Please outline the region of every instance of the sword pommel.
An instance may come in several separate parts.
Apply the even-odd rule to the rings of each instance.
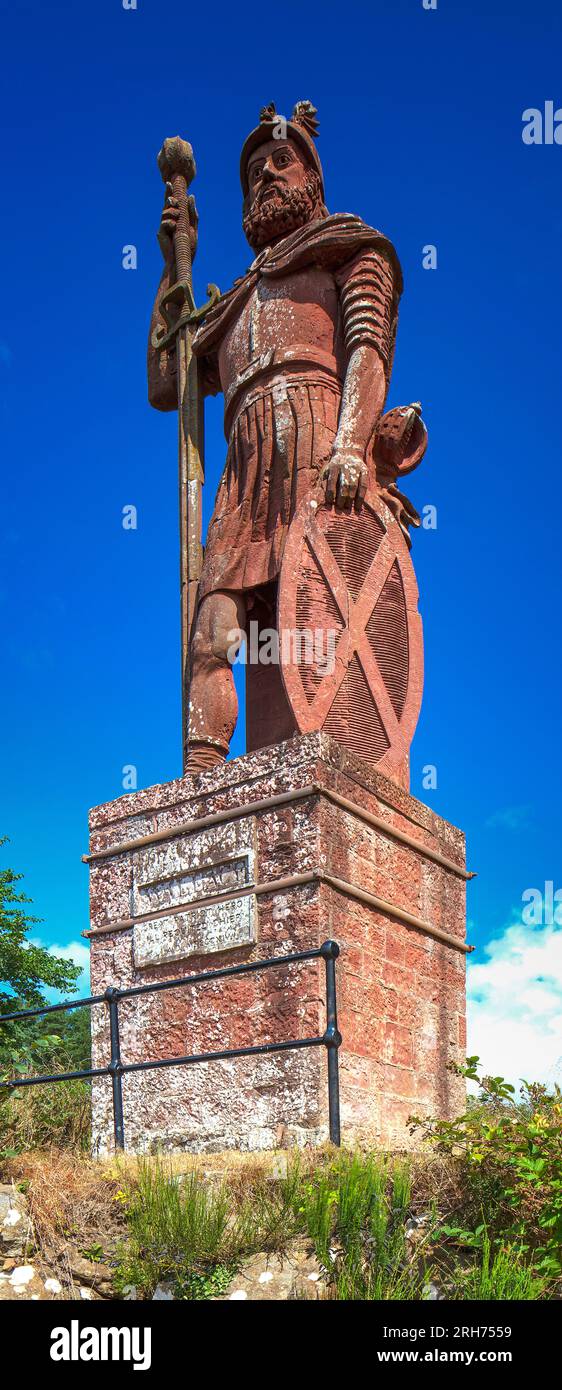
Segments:
[[[185,179],[186,186],[189,186],[196,174],[196,167],[192,146],[180,136],[166,138],[156,159],[164,182],[172,181],[178,175]]]

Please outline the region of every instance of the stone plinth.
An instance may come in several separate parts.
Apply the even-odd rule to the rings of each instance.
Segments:
[[[452,1115],[463,1102],[463,1085],[446,1067],[465,1056],[465,863],[463,834],[395,784],[322,734],[310,734],[249,754],[212,771],[136,792],[94,809],[90,814],[92,992],[156,981],[318,946],[331,936],[342,948],[337,968],[343,1142],[364,1141],[393,1147],[408,1145],[407,1116],[413,1112]],[[320,1048],[131,1074],[123,1079],[126,1147],[203,1150],[270,1148],[289,1143],[322,1143],[327,1137],[327,1069],[325,1049]],[[313,962],[138,997],[120,1004],[121,1048],[124,1063],[320,1034],[325,1026],[324,962]],[[94,1146],[100,1153],[112,1147],[110,1083],[94,1082]],[[94,1066],[110,1060],[106,1008],[92,1010]]]

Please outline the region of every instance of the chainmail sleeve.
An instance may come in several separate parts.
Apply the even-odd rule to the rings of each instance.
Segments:
[[[348,356],[359,346],[370,345],[377,350],[383,362],[387,384],[391,373],[397,327],[399,292],[393,267],[385,255],[375,250],[364,250],[335,274],[335,279],[340,291],[340,308],[345,349]]]

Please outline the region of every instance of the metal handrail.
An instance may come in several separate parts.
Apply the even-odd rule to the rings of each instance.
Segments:
[[[115,1149],[125,1149],[122,1079],[126,1073],[183,1065],[322,1046],[327,1050],[328,1082],[329,1131],[331,1142],[339,1147],[341,1140],[340,1127],[339,1076],[338,1052],[342,1039],[337,1026],[337,1003],[335,962],[339,954],[339,946],[334,940],[327,940],[319,948],[198,973],[194,975],[123,989],[110,985],[103,994],[85,997],[77,1000],[0,1015],[0,1024],[30,1018],[68,1009],[108,1004],[111,1059],[107,1066],[18,1079],[0,1083],[13,1089],[22,1087],[107,1076],[111,1077]],[[119,1004],[121,1000],[136,996],[259,971],[320,958],[324,959],[326,984],[326,1027],[323,1034],[306,1038],[288,1040],[140,1062],[124,1063],[121,1058],[119,1024]]]

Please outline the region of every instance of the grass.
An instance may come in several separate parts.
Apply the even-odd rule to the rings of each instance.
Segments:
[[[88,1082],[77,1080],[60,1085],[56,1083],[18,1089],[0,1100],[0,1151],[10,1156],[44,1148],[76,1153],[89,1151],[91,1127],[91,1088]]]
[[[467,1270],[457,1265],[449,1296],[454,1300],[493,1301],[534,1301],[543,1299],[548,1296],[548,1281],[534,1272],[532,1268],[524,1263],[518,1250],[512,1246],[500,1248],[494,1254],[489,1234],[485,1232],[477,1260]]]
[[[209,1281],[221,1262],[227,1265],[229,1200],[226,1189],[208,1187],[193,1173],[181,1183],[159,1165],[153,1166],[141,1161],[137,1186],[118,1195],[123,1200],[129,1235],[128,1241],[120,1247],[117,1288],[133,1287],[140,1293],[150,1296],[158,1283],[171,1280],[188,1291],[194,1280]]]
[[[377,1155],[343,1154],[300,1184],[296,1193],[297,1209],[301,1225],[310,1237],[319,1260],[333,1274],[336,1298],[348,1301],[420,1299],[427,1274],[422,1253],[419,1249],[415,1261],[411,1257],[406,1228],[412,1200],[410,1170],[406,1160],[394,1160]]]
[[[205,1179],[197,1171],[178,1173],[164,1161],[140,1159],[133,1180],[125,1178],[118,1200],[122,1201],[129,1237],[120,1247],[117,1288],[134,1286],[140,1294],[150,1297],[158,1283],[171,1281],[180,1297],[204,1297],[232,1278],[243,1257],[259,1251],[283,1249],[289,1237],[297,1232],[293,1212],[295,1177],[291,1174],[285,1182],[272,1182],[254,1164],[228,1184]]]
[[[4,1162],[0,1180],[10,1181],[25,1194],[32,1224],[34,1245],[45,1258],[66,1264],[66,1253],[69,1249],[79,1253],[99,1248],[100,1257],[123,1232],[123,1216],[114,1199],[119,1187],[118,1177],[113,1168],[103,1166],[82,1155],[52,1149],[48,1152],[32,1152]]]
[[[441,1224],[443,1211],[456,1196],[456,1171],[439,1158],[424,1167],[417,1158],[316,1150],[290,1156],[285,1177],[273,1176],[271,1156],[238,1155],[154,1157],[99,1160],[55,1151],[21,1156],[4,1165],[4,1178],[9,1177],[26,1191],[38,1246],[51,1257],[58,1250],[60,1269],[69,1250],[80,1253],[95,1266],[99,1259],[113,1266],[116,1293],[135,1288],[138,1298],[151,1298],[158,1283],[170,1283],[175,1297],[194,1302],[222,1295],[245,1259],[261,1251],[282,1254],[296,1241],[313,1250],[326,1274],[330,1297],[342,1301],[417,1301],[427,1297],[427,1285],[434,1281],[448,1299],[482,1301],[547,1299],[553,1292],[518,1249],[507,1241],[499,1245],[483,1226],[478,1248],[468,1249],[457,1239],[453,1248]],[[422,1214],[425,1220],[418,1226],[410,1218]],[[438,1193],[432,1207],[431,1190]]]
[[[262,1174],[233,1191],[231,1186],[210,1184],[194,1172],[181,1181],[163,1164],[140,1160],[137,1182],[121,1192],[129,1238],[121,1247],[117,1282],[120,1289],[132,1286],[149,1298],[159,1282],[170,1281],[181,1297],[209,1297],[217,1278],[220,1284],[239,1267],[242,1258],[259,1251],[283,1250],[292,1239],[307,1237],[332,1284],[336,1298],[348,1300],[420,1299],[429,1274],[420,1248],[412,1260],[405,1226],[411,1203],[410,1175],[406,1164],[379,1157],[343,1154],[312,1167],[296,1156],[290,1164],[286,1178],[273,1182]]]

